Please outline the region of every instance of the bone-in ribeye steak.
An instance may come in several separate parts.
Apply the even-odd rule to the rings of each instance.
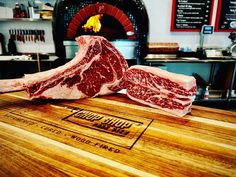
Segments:
[[[125,83],[128,97],[136,101],[147,105],[152,107],[161,109],[181,117],[190,112],[193,98],[196,93],[196,81],[194,77],[185,75],[172,73],[161,69],[147,66],[141,66],[138,65],[130,67],[126,72],[125,75]]]
[[[78,99],[88,97],[94,97],[100,95],[104,95],[113,93],[122,89],[123,77],[124,73],[128,68],[127,62],[117,49],[108,41],[104,37],[96,36],[81,36],[75,39],[77,40],[79,46],[79,50],[74,59],[64,65],[57,68],[46,71],[33,74],[26,74],[23,78],[19,79],[1,80],[0,83],[0,92],[6,92],[20,90],[25,90],[31,99],[38,98],[65,99]]]

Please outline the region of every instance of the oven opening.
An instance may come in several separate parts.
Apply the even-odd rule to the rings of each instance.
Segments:
[[[95,35],[102,36],[106,38],[110,41],[112,41],[118,39],[127,39],[126,31],[124,29],[122,25],[118,20],[113,17],[109,15],[103,14],[98,14],[88,18],[82,22],[81,27],[78,28],[77,34],[80,35]]]

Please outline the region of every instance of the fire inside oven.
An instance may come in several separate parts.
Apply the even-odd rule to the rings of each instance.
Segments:
[[[98,14],[91,17],[90,17],[82,23],[82,27],[78,28],[78,30],[77,34],[82,35],[95,35],[102,36],[109,40],[109,41],[113,41],[117,39],[127,39],[126,31],[124,29],[121,23],[114,18],[114,17],[104,14]]]
[[[57,0],[54,10],[53,30],[53,34],[56,50],[56,54],[61,58],[72,58],[78,49],[75,38],[82,35],[97,35],[105,37],[114,44],[127,60],[130,59],[135,59],[139,64],[141,58],[146,55],[146,46],[149,27],[149,21],[145,6],[142,0],[99,0],[101,1],[93,0],[80,0],[82,1],[69,0],[65,1],[61,0]]]

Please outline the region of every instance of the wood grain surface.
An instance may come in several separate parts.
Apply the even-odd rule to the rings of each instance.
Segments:
[[[108,96],[78,100],[29,100],[24,92],[0,94],[0,177],[11,176],[81,176],[185,176],[236,176],[236,113],[228,111],[196,106],[192,106],[192,112],[182,118],[174,116],[163,111],[151,108],[134,102],[121,93]]]

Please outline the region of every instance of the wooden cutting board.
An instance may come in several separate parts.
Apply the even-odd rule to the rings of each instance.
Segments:
[[[24,92],[0,94],[0,176],[78,176],[176,176],[236,176],[236,113],[197,106],[193,106],[192,112],[183,118],[179,118],[165,112],[138,104],[129,99],[125,95],[121,94],[72,101],[58,100],[29,100]]]

